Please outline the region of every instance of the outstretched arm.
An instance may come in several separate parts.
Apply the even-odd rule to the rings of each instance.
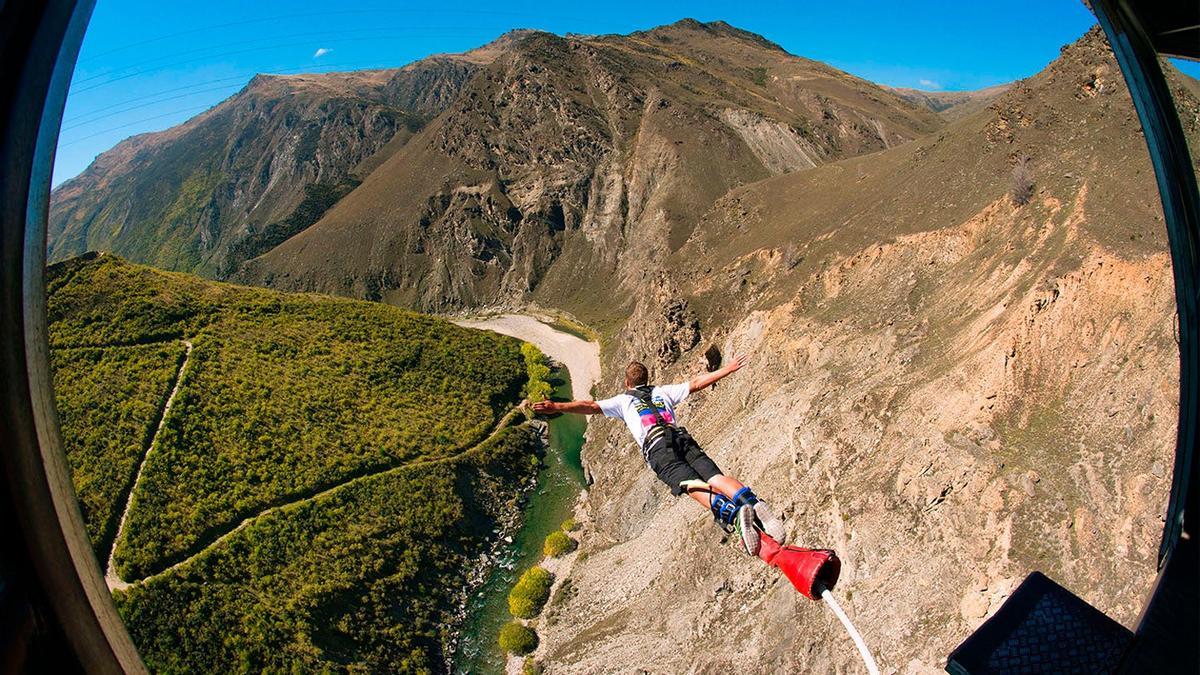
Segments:
[[[709,386],[738,370],[747,362],[748,358],[742,354],[738,354],[725,366],[712,372],[697,376],[689,380],[689,393],[693,393]]]
[[[534,403],[532,408],[535,412],[543,414],[562,413],[574,413],[587,415],[596,414],[601,414],[601,408],[594,400],[579,400],[567,402],[555,402],[547,400]]]

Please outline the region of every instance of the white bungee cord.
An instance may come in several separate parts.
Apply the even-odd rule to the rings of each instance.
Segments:
[[[814,589],[819,597],[828,605],[842,623],[855,644],[870,675],[879,675],[879,668],[860,634],[829,591],[823,585],[817,584]]]

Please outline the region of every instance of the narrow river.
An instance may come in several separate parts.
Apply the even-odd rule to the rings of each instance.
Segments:
[[[577,499],[585,483],[580,457],[587,418],[577,415],[561,415],[549,421],[549,449],[534,492],[526,505],[523,523],[511,542],[500,551],[499,558],[484,583],[469,600],[456,657],[455,673],[503,673],[506,658],[498,646],[497,639],[500,628],[511,619],[507,606],[507,594],[522,573],[540,560],[544,538],[571,516]],[[487,319],[455,321],[464,326],[491,330],[531,342],[554,360],[566,366],[555,373],[554,399],[586,398],[599,375],[599,346],[567,332],[558,330],[529,316],[509,314]]]

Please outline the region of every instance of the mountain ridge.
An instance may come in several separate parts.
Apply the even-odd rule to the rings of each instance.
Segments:
[[[623,255],[630,226],[655,221],[647,241],[666,240],[668,248],[681,244],[697,211],[735,185],[904,142],[937,127],[936,117],[865,81],[722,31],[714,47],[711,31],[686,22],[627,37],[566,38],[533,32],[468,84],[460,99],[392,160],[305,233],[246,265],[236,278],[287,288],[336,292],[438,310],[517,299],[536,288],[564,246],[591,248],[592,273],[603,274]],[[469,259],[475,270],[466,276],[456,269],[427,273],[437,259]],[[724,159],[715,165],[704,158],[708,147],[719,149]],[[415,184],[408,173],[426,162],[431,166]],[[401,251],[409,252],[402,267],[387,265]],[[452,186],[471,186],[468,198]],[[341,251],[336,260],[320,251]]]
[[[178,127],[129,139],[99,157],[82,175],[63,184],[52,196],[50,259],[98,248],[109,249],[140,261],[225,279],[236,274],[244,259],[255,257],[315,223],[327,209],[351,191],[452,102],[475,74],[512,52],[572,39],[520,28],[465,53],[434,55],[400,68],[314,75],[256,76],[243,91]],[[775,43],[722,22],[683,21],[626,36],[593,36],[584,41],[613,55],[621,50],[665,69],[694,69],[711,83],[729,79],[730,72],[721,72],[730,56],[743,60],[767,57],[807,64],[822,78],[849,78],[850,86],[880,92],[875,86],[785,52]],[[804,141],[793,128],[793,138],[772,138],[754,149],[771,171],[795,169],[812,161],[798,156]],[[286,140],[291,129],[285,121],[300,116],[302,125],[317,122],[326,127],[348,113],[357,127],[371,119],[366,136],[328,129],[315,154],[306,141]],[[880,122],[856,122],[883,126],[850,134],[879,136],[891,123],[901,124],[899,134],[882,142],[905,140],[937,124],[929,118],[914,127],[904,119],[918,119],[921,114],[911,109]],[[255,130],[254,138],[275,137],[266,147],[243,148],[232,136],[247,137],[245,113],[257,111],[268,130]],[[757,113],[730,123],[743,126],[744,137],[781,132],[766,128]],[[146,205],[134,195],[170,193],[191,196],[180,203]],[[763,66],[745,67],[737,76],[770,88]],[[780,124],[775,118],[792,116],[798,91],[784,92],[794,106],[770,110],[765,124]],[[169,178],[147,186],[138,177],[152,172]],[[755,108],[762,95],[753,93],[735,106]],[[181,145],[187,148],[183,165],[167,155]],[[731,53],[706,53],[703,43],[714,42]],[[689,50],[682,62],[671,56],[678,49]],[[247,160],[250,154],[271,158],[270,163]],[[869,99],[852,104],[883,109]],[[612,64],[616,78],[625,64]],[[263,178],[248,182],[244,177],[255,173]],[[903,107],[898,98],[887,105]],[[343,152],[332,152],[334,142]]]
[[[953,91],[931,90],[897,87],[890,89],[910,102],[927,107],[949,121],[960,119],[982,108],[1011,87],[1011,82],[973,90]]]
[[[100,155],[85,171],[52,191],[48,254],[53,261],[95,249],[104,249],[165,268],[199,272],[222,279],[241,262],[238,252],[255,251],[265,231],[285,229],[288,236],[312,222],[305,212],[321,212],[370,172],[379,155],[391,152],[444,108],[474,71],[492,58],[488,44],[470,53],[435,55],[399,68],[296,75],[257,74],[237,93],[208,110],[171,129],[133,136]],[[154,202],[153,197],[172,193],[191,197],[181,203]],[[313,191],[330,196],[306,203]]]

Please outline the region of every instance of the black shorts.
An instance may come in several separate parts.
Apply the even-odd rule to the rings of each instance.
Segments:
[[[720,469],[687,432],[682,428],[677,431],[675,443],[668,443],[666,438],[661,438],[650,447],[647,454],[647,461],[659,479],[668,485],[675,496],[681,495],[683,491],[681,483],[687,480],[701,480],[707,482],[713,477],[722,473]]]

